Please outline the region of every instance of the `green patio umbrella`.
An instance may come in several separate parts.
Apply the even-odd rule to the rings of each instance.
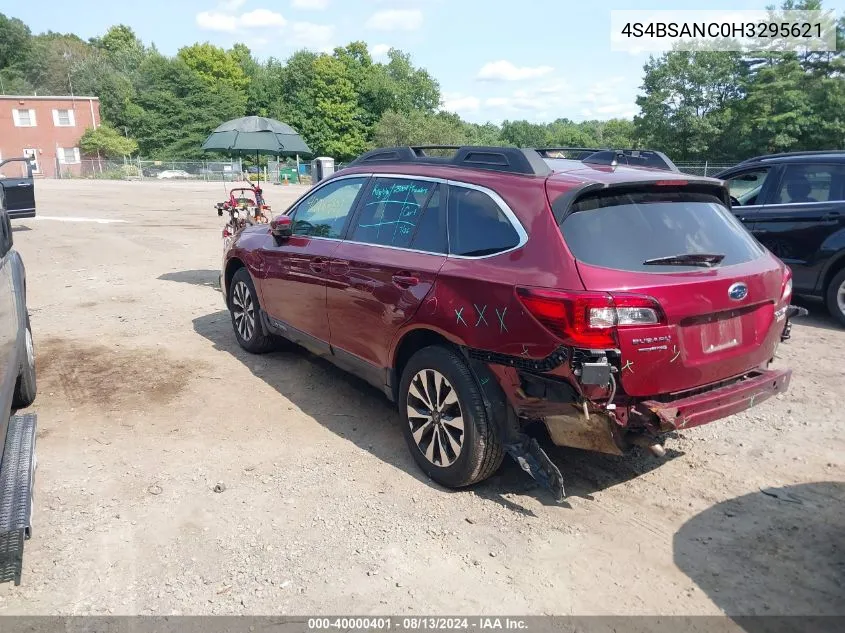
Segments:
[[[256,116],[249,116],[228,121],[217,127],[204,142],[201,148],[205,151],[213,151],[238,155],[255,154],[257,160],[259,154],[282,156],[295,156],[313,153],[299,134],[290,126],[274,119]]]

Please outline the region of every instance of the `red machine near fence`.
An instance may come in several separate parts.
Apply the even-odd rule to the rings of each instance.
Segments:
[[[270,208],[265,202],[261,188],[253,184],[249,186],[230,189],[228,200],[216,204],[218,215],[222,217],[224,213],[228,214],[228,221],[224,226],[222,232],[224,247],[228,245],[234,235],[247,225],[264,224],[269,223]]]

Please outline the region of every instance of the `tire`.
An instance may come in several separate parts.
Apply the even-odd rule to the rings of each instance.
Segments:
[[[256,354],[261,354],[272,350],[275,345],[274,337],[264,331],[260,318],[260,306],[254,284],[246,268],[240,268],[233,277],[231,282],[227,304],[231,315],[233,329],[239,345],[248,352]]]
[[[482,481],[494,473],[501,464],[504,454],[498,431],[493,422],[487,418],[482,391],[466,363],[454,351],[442,346],[430,346],[420,350],[411,357],[403,371],[398,400],[404,435],[413,457],[422,470],[433,480],[447,488],[459,488]],[[436,397],[442,403],[436,416],[430,415],[431,397]],[[432,389],[439,392],[439,396],[429,396]],[[459,450],[454,449],[459,441]]]
[[[826,296],[826,304],[831,314],[838,322],[841,326],[845,326],[845,269],[841,269],[832,279],[827,289]]]
[[[16,409],[25,408],[31,405],[36,398],[37,390],[34,347],[29,316],[27,315],[26,319],[25,342],[25,358],[16,383],[13,398],[13,407]]]

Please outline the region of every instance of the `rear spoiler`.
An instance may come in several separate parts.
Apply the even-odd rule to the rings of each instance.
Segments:
[[[623,194],[630,192],[636,192],[662,190],[669,190],[682,191],[713,196],[721,201],[724,206],[730,209],[730,197],[728,189],[722,182],[709,178],[691,176],[685,179],[675,178],[668,180],[658,180],[650,181],[646,180],[616,183],[586,183],[579,187],[567,190],[556,197],[551,203],[553,214],[558,225],[571,213],[572,206],[580,199],[587,195],[596,193]]]
[[[652,168],[675,172],[680,172],[679,168],[663,153],[655,150],[594,148],[560,147],[548,147],[546,148],[535,148],[541,157],[551,159],[563,159],[578,160],[588,164],[619,165],[626,165]]]

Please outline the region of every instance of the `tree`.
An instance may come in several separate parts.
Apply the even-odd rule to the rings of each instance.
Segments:
[[[399,112],[410,112],[414,110],[433,112],[440,106],[441,96],[438,82],[432,78],[426,70],[415,68],[411,63],[410,56],[396,49],[391,49],[388,53],[389,62],[385,64],[375,64],[371,66],[361,89],[361,104],[367,115],[368,121],[376,121],[388,110]]]
[[[139,70],[139,78],[135,100],[127,110],[129,125],[143,155],[153,157],[171,157],[176,156],[189,158],[202,156],[201,143],[220,122],[243,115],[243,104],[233,87],[225,83],[214,86],[193,70],[180,57],[168,58],[158,54],[152,54],[146,59]]]
[[[98,155],[110,158],[130,155],[138,151],[138,143],[134,140],[121,135],[118,131],[107,125],[103,124],[96,129],[88,127],[79,141],[79,147],[85,155]]]
[[[485,124],[480,124],[470,123],[466,124],[469,139],[471,143],[475,145],[492,146],[502,145],[504,142],[501,137],[501,129],[497,126],[489,122]]]
[[[71,77],[74,68],[85,61],[93,53],[93,48],[75,35],[50,32],[33,37],[31,50],[24,64],[27,81],[40,93],[56,95],[79,94],[72,86]]]
[[[656,59],[652,56],[644,67],[643,94],[636,99],[642,111],[634,119],[637,135],[645,146],[661,149],[680,161],[706,158],[712,146],[717,145],[726,125],[724,113],[736,105],[743,95],[742,90],[747,68],[742,64],[740,53],[716,51],[672,51]]]
[[[110,63],[121,72],[128,75],[132,75],[140,65],[147,53],[143,44],[130,27],[121,24],[110,27],[102,38],[93,38],[90,42],[93,46],[103,52]]]
[[[544,141],[535,147],[547,146],[552,147],[594,147],[601,144],[597,138],[587,126],[577,124],[568,119],[558,119],[547,126]],[[515,134],[511,129],[508,134]]]
[[[239,61],[243,54],[241,50],[234,54],[207,42],[181,48],[176,55],[181,60],[211,86],[227,85],[240,92],[245,92],[249,81]]]
[[[282,64],[276,58],[271,58],[263,65],[256,61],[246,44],[236,43],[228,53],[241,68],[247,81],[245,115],[268,116],[273,102],[281,99],[281,74]]]
[[[13,68],[18,66],[25,61],[31,49],[32,36],[29,27],[18,18],[9,18],[0,12],[0,69]]]
[[[620,119],[616,118],[601,122],[585,122],[584,125],[588,125],[592,123],[596,123],[598,144],[600,147],[619,148],[635,148],[637,145],[635,141],[635,127],[633,121],[626,119]]]
[[[301,50],[290,58],[282,74],[283,91],[280,99],[273,105],[272,112],[274,116],[290,124],[299,132],[314,151],[342,159],[348,159],[362,152],[366,146],[366,130],[363,120],[363,114],[349,69],[343,62],[332,56]]]
[[[418,110],[401,113],[390,110],[385,112],[374,127],[372,145],[378,147],[421,145],[429,144],[438,145],[461,145],[473,143],[472,129],[455,114],[442,112],[434,114]]]
[[[78,94],[95,95],[100,98],[100,113],[104,120],[121,129],[129,125],[129,118],[126,111],[135,100],[136,92],[132,81],[138,71],[133,71],[132,76],[128,76],[114,67],[109,59],[101,51],[90,56],[74,67],[71,76],[74,88]]]
[[[509,144],[519,147],[541,147],[546,146],[547,131],[545,126],[541,124],[531,123],[525,120],[513,121],[504,120],[501,129],[501,136],[502,140]]]

